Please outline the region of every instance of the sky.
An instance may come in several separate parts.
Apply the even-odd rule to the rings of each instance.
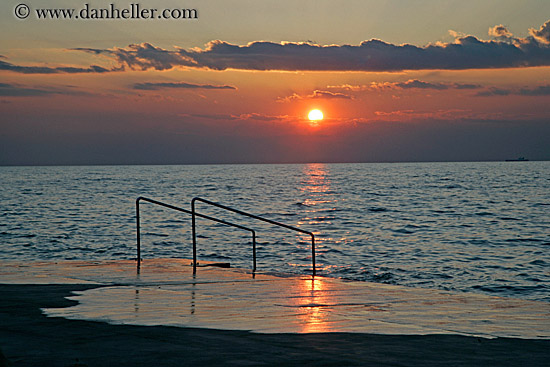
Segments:
[[[336,162],[487,161],[525,157],[532,160],[550,160],[550,0],[414,0],[331,0],[257,0],[121,1],[3,0],[0,6],[0,165],[139,164],[279,163]],[[72,18],[43,19],[44,9],[75,9]],[[121,14],[126,9],[153,19],[98,19],[100,15]],[[307,118],[312,108],[323,111],[324,119],[315,123]]]

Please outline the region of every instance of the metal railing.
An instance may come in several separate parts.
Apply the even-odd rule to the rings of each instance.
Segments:
[[[192,215],[193,225],[193,273],[196,274],[197,258],[195,234],[195,216],[229,226],[241,229],[246,230],[252,233],[253,257],[253,272],[256,272],[256,232],[252,229],[209,216],[194,212],[155,200],[143,197],[138,197],[136,200],[136,216],[137,248],[137,267],[140,268],[141,260],[141,246],[140,223],[140,201],[144,201],[181,212]]]
[[[196,197],[191,200],[192,227],[193,245],[194,250],[196,247],[196,231],[195,216],[204,217],[195,211],[195,202],[198,201],[226,210],[242,215],[250,217],[254,219],[266,222],[271,224],[289,229],[295,231],[303,233],[311,236],[312,264],[312,273],[314,277],[316,275],[315,256],[315,238],[313,233],[294,227],[281,223],[242,211],[217,203],[202,198]],[[194,259],[194,263],[196,262]],[[255,259],[254,262],[255,265]]]

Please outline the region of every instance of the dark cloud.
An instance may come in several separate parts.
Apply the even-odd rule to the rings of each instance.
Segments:
[[[10,71],[27,74],[50,74],[59,73],[59,71],[54,68],[47,67],[31,66],[21,66],[15,65],[5,61],[0,61],[0,70],[5,70]]]
[[[204,50],[178,50],[179,54],[185,57],[183,66],[199,66],[215,70],[236,69],[259,70],[304,70],[321,71],[325,70],[344,71],[391,71],[433,69],[450,69],[495,68],[544,65],[550,65],[550,48],[532,42],[527,45],[514,45],[506,42],[482,41],[471,35],[458,39],[453,43],[420,47],[412,45],[394,45],[378,40],[365,41],[358,46],[323,46],[307,44],[288,43],[280,44],[269,42],[254,42],[244,46],[239,46],[220,41],[210,42]],[[193,65],[186,62],[190,59],[194,60]]]
[[[184,117],[189,117],[202,119],[217,120],[227,120],[225,121],[236,120],[240,118],[237,116],[232,115],[228,114],[182,114],[179,116]]]
[[[475,96],[506,96],[512,94],[512,91],[508,89],[500,88],[496,88],[492,87],[494,88],[490,88],[487,90],[478,92]]]
[[[282,115],[278,116],[262,114],[258,113],[248,113],[246,114],[235,115],[231,114],[183,114],[179,116],[184,117],[188,117],[204,119],[213,120],[236,121],[243,121],[247,120],[251,121],[289,121],[293,119],[286,115]]]
[[[149,90],[172,89],[203,89],[226,90],[236,90],[237,88],[233,86],[227,85],[213,85],[205,84],[207,85],[199,84],[195,84],[180,82],[160,82],[158,83],[146,82],[144,83],[137,83],[133,85],[133,89],[142,90]]]
[[[510,95],[529,96],[550,96],[550,85],[543,85],[538,87],[528,88],[515,89],[495,88],[490,88],[485,91],[478,92],[475,96],[482,96],[486,97],[495,96],[506,96]]]
[[[429,89],[442,90],[449,89],[450,85],[449,84],[441,83],[434,83],[426,82],[418,80],[408,80],[410,81],[398,83],[394,83],[395,86],[399,88],[406,89]]]
[[[21,97],[40,96],[44,96],[48,95],[55,94],[51,91],[40,89],[23,87],[11,84],[4,83],[0,83],[0,96],[9,97]]]
[[[144,70],[150,69],[161,70],[167,70],[179,65],[188,66],[193,66],[193,61],[180,54],[179,52],[170,51],[154,46],[149,43],[144,43],[140,44],[132,44],[125,48],[102,49],[84,48],[74,48],[69,50],[88,52],[97,55],[105,55],[118,61],[120,65],[133,69]]]
[[[550,85],[546,85],[542,86],[539,86],[535,88],[524,88],[520,90],[518,94],[520,95],[529,96],[550,96]]]
[[[91,94],[69,88],[39,88],[22,86],[17,84],[0,83],[0,96],[7,97],[39,97],[53,95],[80,95],[78,96],[87,95],[91,95]]]
[[[391,86],[403,89],[431,89],[435,90],[458,89],[476,89],[482,86],[473,84],[449,83],[439,82],[437,83],[427,82],[414,79],[416,80],[409,80],[405,82],[391,83],[390,86]]]
[[[94,65],[92,65],[87,68],[71,67],[56,67],[55,70],[57,70],[61,73],[105,73],[115,71],[121,71],[121,69],[120,68],[108,69],[100,66]]]
[[[105,73],[127,69],[138,70],[167,70],[178,67],[204,68],[214,70],[236,69],[245,70],[328,71],[368,71],[435,70],[439,69],[450,70],[544,66],[550,66],[550,20],[537,29],[529,29],[530,36],[523,38],[517,38],[503,25],[498,25],[489,29],[489,34],[497,39],[488,41],[469,35],[462,35],[454,32],[455,42],[431,44],[426,46],[419,46],[407,44],[397,45],[374,39],[365,41],[358,45],[336,45],[324,46],[306,42],[290,42],[278,43],[263,41],[252,42],[246,45],[237,45],[219,40],[209,42],[203,50],[198,48],[167,50],[148,43],[132,44],[125,48],[100,49],[90,48],[75,48],[69,49],[107,57],[117,62],[119,66],[111,68],[94,65],[86,67],[62,66],[58,67],[40,66],[21,66],[5,61],[5,56],[0,55],[0,69],[25,74],[92,73]]]
[[[74,67],[54,67],[32,66],[23,66],[15,65],[11,63],[4,61],[0,61],[0,70],[11,71],[24,74],[53,74],[66,73],[70,74],[77,73],[104,73],[114,71],[120,71],[120,68],[107,69],[100,66],[94,65],[90,66],[86,68]]]
[[[180,66],[217,70],[236,69],[245,70],[370,71],[433,70],[440,69],[451,70],[545,66],[550,65],[550,20],[538,30],[531,29],[529,38],[515,38],[502,24],[491,28],[490,33],[498,39],[488,41],[469,35],[456,35],[455,42],[431,44],[423,47],[408,44],[396,45],[374,39],[365,41],[358,45],[337,45],[323,46],[310,43],[294,43],[290,42],[278,43],[263,41],[254,42],[241,46],[218,40],[208,43],[204,49],[189,49],[177,48],[172,51],[156,47],[148,43],[134,44],[124,48],[102,49],[79,48],[73,49],[106,56],[117,61],[121,66],[136,70],[165,70]]]
[[[466,84],[454,83],[453,86],[454,88],[459,89],[478,89],[482,87],[481,85],[473,84]]]

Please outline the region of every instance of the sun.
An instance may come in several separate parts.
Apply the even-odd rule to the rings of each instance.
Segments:
[[[322,120],[324,116],[322,111],[318,109],[312,109],[308,114],[308,116],[309,120],[314,121],[318,121]]]

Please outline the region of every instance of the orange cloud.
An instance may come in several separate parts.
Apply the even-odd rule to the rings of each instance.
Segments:
[[[348,84],[336,86],[329,86],[326,88],[343,90],[355,92],[368,91],[377,91],[403,89],[427,89],[436,90],[459,89],[477,89],[482,87],[476,84],[449,83],[443,82],[428,82],[415,79],[411,79],[403,82],[380,82],[378,83],[374,82],[369,85],[350,85]]]
[[[132,89],[143,90],[149,90],[172,89],[197,89],[232,90],[236,90],[237,88],[233,86],[227,85],[196,84],[181,82],[156,82],[158,83],[150,82],[146,82],[142,83],[137,83],[133,85]]]
[[[504,25],[500,24],[488,29],[490,30],[488,32],[489,35],[500,39],[504,39],[511,38],[513,35]]]
[[[289,102],[295,100],[300,100],[323,99],[353,99],[353,97],[349,95],[341,93],[330,92],[330,91],[315,90],[312,94],[308,95],[300,95],[295,93],[290,96],[280,98],[276,101],[283,102]]]
[[[530,35],[536,39],[539,42],[547,45],[550,44],[550,21],[548,21],[537,30],[530,28],[529,31]]]

